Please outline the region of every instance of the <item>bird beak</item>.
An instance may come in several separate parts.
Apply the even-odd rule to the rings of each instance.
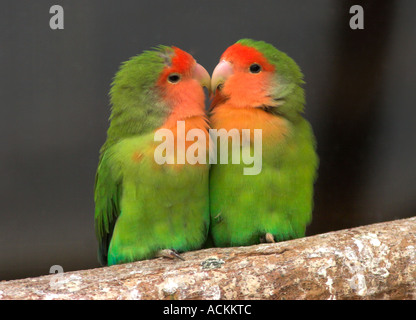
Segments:
[[[228,78],[230,76],[233,74],[233,67],[231,63],[225,60],[221,60],[220,62],[215,68],[212,75],[211,83],[211,87],[214,94],[215,94],[215,92]]]
[[[196,64],[193,71],[193,78],[197,80],[201,85],[202,87],[206,87],[210,92],[211,88],[210,86],[211,84],[211,79],[209,74],[205,68],[201,65],[197,63]]]

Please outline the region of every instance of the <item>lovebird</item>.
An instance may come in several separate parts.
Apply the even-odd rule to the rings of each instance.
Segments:
[[[98,258],[102,265],[111,265],[159,257],[182,258],[179,253],[200,248],[206,239],[209,226],[209,164],[191,164],[180,159],[191,144],[204,152],[207,145],[209,125],[205,108],[205,96],[204,87],[210,87],[210,75],[190,54],[174,46],[159,46],[140,54],[123,63],[113,79],[110,91],[111,115],[106,141],[101,148],[95,182],[95,231],[98,242]],[[184,139],[191,129],[197,129],[204,134],[204,139],[198,139],[195,143]],[[173,140],[168,140],[168,135],[157,134],[162,129],[172,134]]]
[[[310,124],[302,116],[305,100],[303,87],[303,76],[297,64],[287,55],[266,42],[243,38],[225,50],[212,74],[211,85],[214,95],[210,108],[210,120],[212,129],[223,129],[227,134],[229,152],[225,164],[218,155],[217,164],[211,164],[210,177],[210,206],[211,226],[210,235],[215,246],[242,246],[268,242],[276,242],[305,236],[306,225],[310,224],[313,206],[313,186],[317,175],[318,161],[316,150],[316,141]],[[243,161],[244,153],[258,159],[259,163],[253,162],[252,172],[243,173],[248,166]],[[232,160],[232,151],[236,151],[240,161]],[[235,135],[240,143],[235,148],[234,141]],[[244,129],[249,131],[244,142]],[[258,134],[260,138],[256,141],[256,129]]]

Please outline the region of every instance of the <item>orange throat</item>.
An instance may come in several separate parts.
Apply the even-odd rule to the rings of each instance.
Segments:
[[[285,119],[269,113],[259,108],[249,107],[235,107],[226,103],[216,107],[213,111],[210,119],[212,129],[224,129],[228,131],[236,128],[241,134],[241,130],[246,129],[250,130],[251,139],[255,129],[262,129],[262,137],[267,137],[267,140],[279,141],[285,137],[288,131],[288,123]]]
[[[184,147],[185,153],[187,152],[189,147],[193,145],[193,148],[197,147],[198,150],[205,149],[208,156],[209,140],[210,140],[209,133],[209,124],[207,116],[205,112],[205,106],[203,103],[199,104],[190,104],[183,104],[175,106],[172,111],[166,122],[162,125],[160,129],[167,129],[172,133],[175,153],[175,164],[177,164],[177,153],[180,147]],[[203,137],[193,135],[190,131],[197,128],[194,132],[202,133]]]
[[[192,116],[183,119],[179,119],[173,116],[169,117],[165,124],[161,128],[170,130],[175,138],[175,148],[177,147],[176,144],[177,139],[184,139],[185,141],[186,148],[194,142],[192,141],[188,141],[185,139],[189,131],[193,129],[197,129],[202,130],[206,137],[206,142],[208,143],[209,136],[208,132],[209,126],[207,116],[205,114]],[[184,126],[184,130],[182,132],[181,127],[183,121]],[[182,134],[184,135],[182,138]]]

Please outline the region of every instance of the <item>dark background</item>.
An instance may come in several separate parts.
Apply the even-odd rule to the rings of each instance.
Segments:
[[[320,161],[319,177],[316,184],[314,219],[308,230],[309,235],[412,216],[416,210],[416,132],[414,125],[416,118],[416,2],[411,0],[393,1],[274,0],[270,1],[215,0],[207,1],[180,0],[170,1],[53,1],[0,1],[0,276],[0,280],[48,274],[51,265],[61,265],[65,271],[97,267],[96,246],[93,223],[93,188],[99,148],[105,140],[109,114],[108,92],[111,81],[121,62],[157,44],[175,45],[191,53],[211,73],[222,52],[240,38],[248,37],[269,42],[290,55],[302,68],[306,82],[306,117],[312,124],[317,138]],[[59,3],[64,9],[64,30],[50,30],[49,25],[49,7]],[[351,30],[349,7],[360,3],[364,9],[364,30]]]

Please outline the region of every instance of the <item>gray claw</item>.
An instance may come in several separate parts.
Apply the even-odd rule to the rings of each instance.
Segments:
[[[155,255],[158,257],[162,257],[171,259],[175,259],[176,258],[184,261],[186,260],[175,251],[177,250],[171,249],[163,249],[165,250],[161,250]]]
[[[266,243],[275,243],[275,241],[274,236],[270,233],[266,233],[265,238]]]

